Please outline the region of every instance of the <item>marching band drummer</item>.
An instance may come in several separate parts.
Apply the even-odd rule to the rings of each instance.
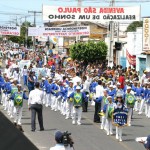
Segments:
[[[123,97],[123,95],[119,94],[116,96],[116,104],[114,108],[114,113],[117,112],[123,111],[125,108]],[[121,143],[122,139],[122,127],[116,126],[116,138],[118,141],[118,138]]]

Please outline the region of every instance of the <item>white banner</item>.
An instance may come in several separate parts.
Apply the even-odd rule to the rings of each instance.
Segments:
[[[81,36],[89,36],[90,34],[90,27],[88,26],[78,26],[73,27],[43,27],[36,29],[36,31],[31,33],[30,31],[31,34],[28,34],[29,37],[29,35],[32,36],[55,36],[64,37],[68,36],[66,37]],[[30,30],[34,31],[34,29],[32,30],[30,26]]]
[[[20,27],[16,26],[10,26],[0,25],[0,35],[7,35],[20,36]]]
[[[150,18],[144,18],[143,21],[143,51],[150,51]]]
[[[116,22],[123,21],[139,21],[140,19],[140,8],[139,6],[131,7],[69,7],[55,6],[51,6],[43,5],[43,20],[46,21],[50,21],[54,20],[59,21],[57,20],[70,21],[118,21]]]
[[[41,28],[35,27],[28,27],[28,36],[41,36],[40,29]]]

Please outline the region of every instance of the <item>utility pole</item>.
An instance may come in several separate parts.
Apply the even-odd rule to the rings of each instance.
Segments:
[[[33,13],[34,15],[34,27],[36,27],[36,14],[41,13],[43,12],[39,11],[28,11],[28,13]],[[33,37],[33,48],[35,51],[35,37]]]
[[[82,6],[82,0],[78,0],[78,2],[77,6],[80,7]],[[78,36],[76,36],[76,42],[80,41],[80,35]],[[81,22],[77,21],[77,26],[80,26],[81,24]]]
[[[26,17],[27,19],[27,16],[25,16],[25,30],[26,28],[25,37],[25,46],[27,49],[27,44],[28,32],[27,34],[28,30],[27,23]]]
[[[108,62],[108,66],[112,67],[113,65],[113,59],[114,61],[113,55],[113,51],[114,37],[114,22],[112,21],[109,22],[110,30],[110,42],[109,55]],[[115,0],[112,0],[110,4],[110,5],[112,8],[115,4]]]

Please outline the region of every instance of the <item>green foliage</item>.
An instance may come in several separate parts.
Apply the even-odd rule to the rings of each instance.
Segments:
[[[107,51],[108,48],[105,42],[99,41],[100,42],[89,41],[86,43],[82,43],[80,42],[75,44],[70,47],[70,51],[71,57],[74,61],[75,59],[79,61],[89,62],[93,62],[97,60],[102,60],[106,59]]]
[[[20,36],[8,36],[8,40],[12,41],[13,42],[21,44],[25,44],[25,40],[26,32],[28,27],[32,27],[31,23],[29,22],[23,22],[21,26],[21,29]],[[31,37],[28,37],[27,40],[27,44],[31,44],[32,42],[30,41],[32,41]]]
[[[135,32],[137,27],[143,27],[143,21],[135,21],[131,23],[127,28],[126,32]]]

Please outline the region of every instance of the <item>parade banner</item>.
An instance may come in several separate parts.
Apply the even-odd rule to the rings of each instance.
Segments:
[[[136,56],[135,55],[131,55],[128,51],[127,49],[126,52],[127,59],[130,65],[131,65],[135,66],[136,64]]]
[[[0,35],[7,35],[20,36],[20,27],[16,26],[10,26],[0,25]]]
[[[74,27],[43,27],[39,28],[31,27],[29,29],[28,36],[45,36],[45,37],[49,36],[64,37],[82,36],[89,36],[90,34],[90,27],[88,26],[76,26]]]
[[[28,36],[41,36],[40,28],[36,27],[28,27]]]
[[[126,126],[127,124],[128,113],[124,111],[120,111],[122,112],[117,112],[113,114],[113,124],[116,126]]]
[[[144,18],[143,21],[143,51],[150,51],[150,18]]]
[[[21,60],[19,63],[19,68],[22,69],[23,69],[26,64],[27,68],[30,66],[31,62],[30,60]]]
[[[139,21],[140,19],[140,6],[128,7],[71,7],[53,6],[43,5],[43,20],[46,21],[57,21],[61,20],[66,21],[118,21],[116,22],[123,21]]]
[[[62,36],[64,37],[68,36],[66,37],[79,36],[83,36],[81,35],[85,36],[89,36],[90,34],[90,27],[88,26],[82,26],[76,27],[77,26],[73,27],[46,27],[41,29],[42,31],[42,35],[45,36],[60,36],[58,37]]]

